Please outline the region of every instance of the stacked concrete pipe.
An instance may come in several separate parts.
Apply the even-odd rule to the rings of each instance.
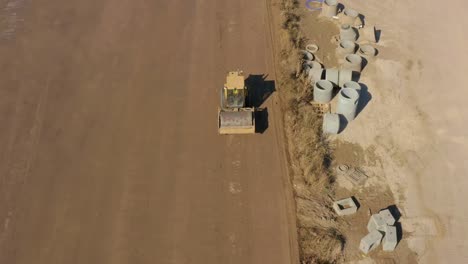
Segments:
[[[306,50],[301,50],[300,53],[302,55],[302,59],[305,60],[309,61],[313,61],[315,57],[314,54]]]
[[[353,42],[357,40],[358,36],[356,29],[351,26],[352,25],[347,24],[343,24],[340,28],[340,39],[341,41],[346,40],[353,41]]]
[[[331,82],[334,86],[338,86],[339,82],[339,70],[335,68],[325,69],[325,79]]]
[[[340,118],[338,114],[330,113],[325,113],[323,117],[323,122],[322,129],[323,133],[334,134],[338,134],[340,131]]]
[[[342,87],[345,88],[350,88],[356,90],[359,94],[360,96],[361,92],[361,85],[358,83],[354,81],[349,81],[345,83],[344,83]]]
[[[356,19],[358,18],[359,14],[360,13],[353,9],[346,8],[343,13],[343,18],[342,16],[341,23],[343,24],[347,24],[352,26],[355,25]]]
[[[338,47],[338,52],[343,55],[354,54],[357,46],[355,42],[350,40],[341,40]]]
[[[361,45],[359,49],[359,54],[360,54],[366,58],[371,58],[377,55],[377,51],[372,45],[366,44],[365,45]]]
[[[360,73],[362,69],[362,66],[363,60],[361,56],[354,54],[350,54],[345,56],[345,60],[343,66],[344,69],[349,69],[355,72],[359,72]]]
[[[315,82],[313,91],[314,101],[316,102],[323,103],[327,103],[331,101],[332,97],[333,89],[333,85],[330,81],[324,80],[320,80],[316,82]]]
[[[354,72],[350,69],[340,69],[339,74],[339,80],[338,85],[339,87],[343,87],[344,84],[348,82],[352,81],[353,73]]]
[[[346,119],[349,122],[355,119],[359,98],[359,93],[355,90],[351,88],[344,88],[339,92],[337,108],[337,113],[343,115]]]
[[[329,18],[336,16],[338,11],[338,1],[336,0],[327,0],[323,1],[321,14],[326,17],[330,17]]]

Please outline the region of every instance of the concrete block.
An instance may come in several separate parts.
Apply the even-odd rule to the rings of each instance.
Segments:
[[[329,113],[325,113],[323,117],[323,121],[322,128],[323,133],[334,134],[338,134],[340,131],[340,119],[338,114]]]
[[[360,250],[366,254],[378,247],[380,245],[383,235],[379,231],[375,230],[374,230],[371,232],[363,238],[361,240],[359,247]]]
[[[333,207],[335,211],[339,216],[350,215],[356,213],[358,208],[356,204],[352,198],[348,198],[346,199],[340,200],[333,203]]]
[[[379,212],[379,215],[382,216],[382,217],[386,224],[391,226],[395,224],[396,220],[392,214],[391,213],[389,209],[386,209]]]
[[[397,244],[397,234],[396,227],[387,225],[384,230],[385,234],[383,241],[383,250],[386,251],[392,251],[396,248]]]
[[[385,226],[387,225],[385,221],[382,216],[378,214],[375,214],[371,216],[367,226],[367,230],[370,232],[375,231],[373,230],[384,231]]]

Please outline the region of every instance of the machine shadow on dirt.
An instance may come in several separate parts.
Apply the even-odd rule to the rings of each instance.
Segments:
[[[255,113],[256,125],[256,129],[255,127],[256,133],[258,133],[263,134],[268,128],[269,124],[268,117],[268,109],[266,108],[257,108]]]
[[[250,75],[245,79],[245,83],[248,88],[249,92],[248,101],[249,99],[249,105],[256,108],[261,107],[264,102],[276,91],[275,86],[275,82],[272,80],[266,80],[269,75]]]

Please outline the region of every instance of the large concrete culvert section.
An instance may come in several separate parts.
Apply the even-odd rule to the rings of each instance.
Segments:
[[[333,85],[330,81],[324,80],[320,80],[316,82],[315,81],[313,93],[315,103],[316,102],[323,103],[327,103],[331,101],[333,92]]]
[[[339,74],[339,81],[338,85],[339,87],[343,87],[344,84],[350,81],[352,81],[353,73],[353,71],[349,69],[340,69]]]
[[[359,98],[359,94],[355,89],[349,88],[344,88],[339,92],[337,108],[337,114],[341,114],[345,117],[348,122],[349,122],[355,119]]]
[[[349,81],[345,83],[344,82],[343,88],[349,88],[353,89],[357,91],[360,96],[361,92],[361,85],[357,82],[353,81]]]
[[[377,55],[377,51],[372,45],[366,44],[365,45],[361,45],[358,53],[367,58],[371,58]]]
[[[343,55],[353,54],[356,52],[356,48],[357,46],[355,42],[350,40],[341,40],[338,47],[338,52]]]
[[[361,56],[354,54],[350,54],[345,56],[343,68],[345,69],[349,69],[355,72],[359,72],[360,73],[362,69],[362,64],[363,60]]]
[[[341,23],[343,24],[347,24],[352,26],[355,25],[355,22],[359,15],[359,11],[358,13],[356,10],[348,8],[346,8],[343,13],[343,18],[342,16]]]
[[[338,9],[338,1],[336,0],[327,0],[323,1],[321,14],[326,17],[328,17],[330,18],[337,15]]]
[[[338,86],[339,84],[339,70],[335,68],[330,68],[332,69],[326,69],[325,72],[325,79],[331,82],[334,86]]]
[[[323,133],[332,134],[338,134],[340,131],[340,118],[338,114],[332,113],[325,113],[323,117],[323,122],[322,129]]]
[[[358,36],[358,35],[356,31],[351,25],[347,24],[344,24],[340,26],[340,39],[341,41],[346,40],[353,41],[353,42],[357,40]]]

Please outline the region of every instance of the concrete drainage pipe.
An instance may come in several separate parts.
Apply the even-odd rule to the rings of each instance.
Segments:
[[[343,88],[350,88],[356,90],[359,94],[360,96],[361,92],[361,85],[358,83],[353,81],[349,81],[345,83],[344,82]]]
[[[334,134],[338,134],[340,130],[340,119],[338,114],[330,113],[326,113],[325,115],[324,113],[322,129],[323,133]]]
[[[345,61],[343,67],[343,68],[352,70],[353,71],[357,72],[361,72],[362,68],[362,61],[363,61],[361,56],[354,54],[350,54],[345,56]]]
[[[376,56],[377,52],[377,50],[371,45],[361,45],[359,51],[359,53],[368,58]]]
[[[306,50],[311,53],[313,54],[319,50],[319,47],[317,45],[313,44],[309,44],[306,46]]]
[[[308,63],[308,64],[310,68],[307,73],[307,78],[308,76],[309,81],[314,82],[320,80],[322,75],[323,70],[321,64],[315,61],[311,62]]]
[[[320,80],[316,82],[315,81],[313,93],[315,103],[316,102],[323,103],[327,103],[331,101],[332,97],[333,88],[333,84],[329,81],[325,80]]]
[[[359,14],[356,10],[347,8],[347,9],[344,10],[344,15],[342,19],[342,24],[348,24],[353,26],[354,25],[356,20],[359,15]]]
[[[321,14],[326,17],[332,18],[333,17],[337,15],[338,9],[338,1],[336,0],[327,0],[323,1]]]
[[[343,55],[354,54],[356,50],[356,44],[354,41],[348,40],[341,40],[338,47],[338,52]]]
[[[303,60],[309,61],[313,61],[314,59],[314,55],[310,52],[306,50],[302,50],[300,51],[300,55],[301,55]]]
[[[358,36],[356,30],[351,25],[347,24],[343,24],[340,28],[340,40],[344,41],[342,40],[356,41]]]
[[[338,114],[342,114],[346,119],[349,122],[355,119],[358,104],[359,98],[359,93],[355,90],[351,88],[343,88],[339,93],[337,108],[337,112]]]
[[[332,69],[326,69],[325,75],[325,79],[331,82],[334,86],[338,86],[339,82],[339,70],[335,68],[330,68]]]
[[[344,84],[352,80],[353,71],[349,69],[340,69],[339,74],[339,81],[338,85],[339,87],[343,87]]]

